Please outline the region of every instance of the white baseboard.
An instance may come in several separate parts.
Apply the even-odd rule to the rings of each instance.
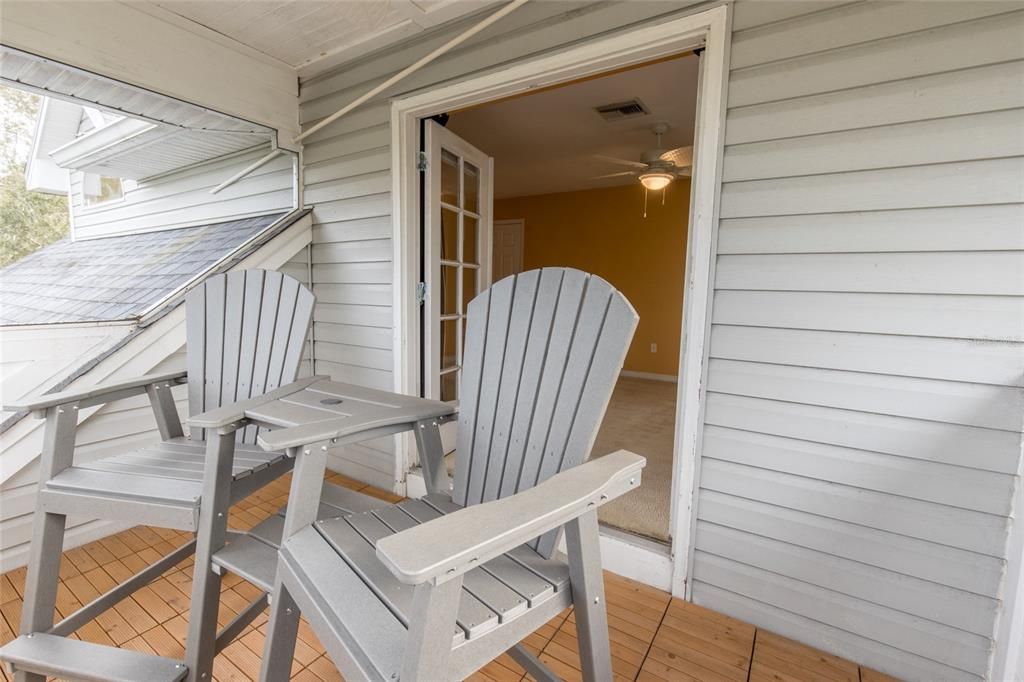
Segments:
[[[678,379],[677,375],[671,374],[661,374],[628,370],[622,370],[620,373],[621,376],[673,383],[677,383]]]
[[[602,526],[600,541],[603,568],[608,571],[626,577],[667,592],[671,592],[672,563],[670,551],[667,546],[614,529]],[[408,474],[406,483],[409,496],[414,498],[427,494],[421,469],[415,469]],[[564,535],[558,550],[565,552]]]

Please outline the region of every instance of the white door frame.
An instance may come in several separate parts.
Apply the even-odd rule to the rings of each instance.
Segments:
[[[394,389],[405,394],[419,391],[419,311],[415,296],[420,254],[418,158],[418,119],[680,53],[704,45],[699,83],[686,274],[673,475],[672,532],[674,541],[671,554],[652,575],[649,556],[644,558],[646,581],[680,596],[688,596],[695,517],[694,511],[704,410],[704,393],[718,217],[732,7],[726,3],[703,11],[602,36],[554,54],[528,59],[459,82],[437,86],[392,101],[391,114],[393,186],[394,310]],[[408,466],[411,439],[398,442],[398,466]],[[403,470],[396,480],[405,480]]]

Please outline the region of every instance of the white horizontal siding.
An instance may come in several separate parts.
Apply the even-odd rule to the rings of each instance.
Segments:
[[[980,679],[986,677],[1003,595],[1007,537],[1020,464],[1024,374],[1024,58],[1022,4],[1000,2],[738,3],[736,7],[723,171],[722,199],[692,582],[693,600],[898,676],[915,680]]]
[[[734,70],[729,82],[729,107],[740,107],[938,73],[1010,61],[1024,58],[1024,45],[1019,39],[1024,27],[1024,15],[1014,3],[978,3],[977,13],[996,15],[971,21],[936,27],[932,12],[913,7],[912,1],[905,8],[908,20],[916,20],[917,30],[911,29],[911,21],[904,22],[900,35],[888,36],[883,12],[865,8],[865,20],[871,23],[857,44],[819,51],[788,59],[772,60],[773,51],[761,46],[760,54],[770,60]],[[846,34],[842,21],[822,26],[829,14],[824,13],[806,19],[799,33],[821,36],[827,32]],[[783,32],[779,31],[765,41],[781,45],[792,42]],[[876,39],[865,38],[868,33],[874,34]]]
[[[983,678],[1002,591],[1009,497],[1020,460],[1021,364],[1024,318],[1020,223],[1024,213],[1024,144],[1019,123],[1024,109],[1020,5],[1000,2],[885,3],[740,2],[736,7],[714,307],[693,595],[694,600],[911,680]],[[391,387],[392,271],[389,108],[380,98],[313,136],[303,151],[307,201],[314,205],[315,370],[369,385]],[[401,84],[402,93],[467,76],[617,28],[685,9],[677,3],[577,3],[531,3]],[[302,84],[302,124],[313,124],[448,38],[443,32]],[[386,445],[338,455],[346,471],[368,480],[391,472]]]
[[[1006,204],[956,207],[890,210],[833,214],[811,214],[721,220],[718,247],[718,254],[775,254],[853,252],[872,250],[876,253],[952,251],[1018,251],[1024,248],[1024,234],[1020,228],[1024,221],[1024,204]]]
[[[81,204],[82,173],[71,173],[71,198],[76,238],[86,238],[218,222],[249,216],[291,210],[293,203],[293,173],[291,156],[283,155],[218,193],[211,194],[212,189],[265,154],[267,150],[261,148],[208,162],[127,187],[124,199],[88,207]]]

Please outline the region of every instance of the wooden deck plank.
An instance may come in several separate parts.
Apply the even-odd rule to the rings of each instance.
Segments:
[[[898,682],[893,678],[785,638],[614,574],[606,574],[606,599],[615,682],[791,682]],[[99,618],[84,625],[75,636],[87,641],[171,657],[183,656],[193,566],[191,556]],[[137,526],[64,553],[56,606],[63,616],[106,589],[152,563],[190,538],[185,532]],[[574,613],[568,608],[524,639],[523,644],[568,682],[581,679]],[[214,682],[231,682],[257,679],[268,615],[264,611],[215,661]],[[306,622],[301,620],[291,679],[307,682],[340,682],[341,676]],[[284,477],[234,506],[229,519],[233,527],[250,527],[275,513],[287,500],[289,477]],[[18,627],[26,572],[22,568],[0,575],[0,645],[12,639]],[[219,620],[223,624],[260,594],[258,589],[237,576],[229,575],[223,580]],[[477,682],[522,682],[533,679],[505,653],[467,679]],[[332,473],[331,481],[392,502],[398,497]]]

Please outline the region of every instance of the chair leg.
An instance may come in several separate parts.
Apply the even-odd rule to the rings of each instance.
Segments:
[[[583,678],[588,682],[612,680],[610,650],[599,539],[597,514],[595,509],[566,524],[566,536],[570,574]]]
[[[55,607],[64,535],[66,524],[66,515],[38,510],[33,516],[33,528],[20,629],[21,635],[47,631],[54,625]],[[40,479],[41,485],[72,465],[78,414],[78,404],[74,403],[46,408],[46,424],[40,460]],[[44,682],[46,676],[20,672],[15,675],[16,682]]]
[[[460,576],[438,585],[425,583],[415,586],[409,630],[400,679],[418,682],[448,679],[448,666],[451,653],[451,633],[454,629],[464,579]]]
[[[66,519],[65,515],[60,514],[37,512],[33,520],[33,530],[25,589],[22,619],[20,628],[21,634],[28,634],[48,631],[54,624],[55,607]],[[45,682],[45,676],[20,671],[15,674],[15,682]]]
[[[275,580],[266,640],[261,665],[260,682],[275,682],[289,679],[295,650],[300,614],[300,610],[289,591],[279,578]]]
[[[185,654],[185,662],[188,668],[188,682],[210,682],[216,650],[217,619],[220,594],[221,576],[213,571],[212,555],[225,546],[235,438],[235,433],[215,435],[209,431],[204,468],[204,480],[196,542],[196,551]]]

